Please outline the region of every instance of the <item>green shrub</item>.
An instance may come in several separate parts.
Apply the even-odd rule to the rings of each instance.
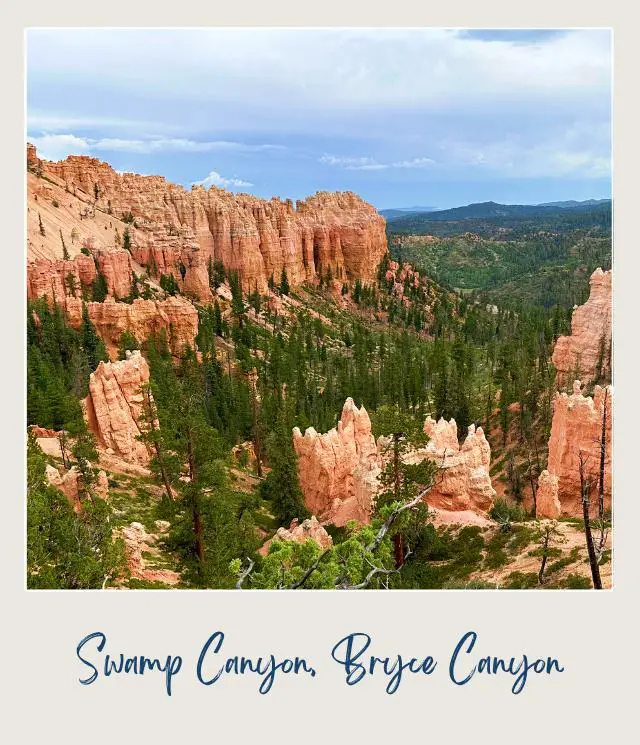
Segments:
[[[527,573],[523,573],[519,571],[515,571],[508,575],[506,579],[506,584],[503,586],[507,589],[531,589],[538,586],[538,576],[536,572]]]
[[[570,574],[566,580],[566,585],[567,589],[591,589],[592,586],[590,578],[575,574]]]
[[[513,504],[502,498],[497,498],[489,513],[490,517],[495,521],[501,524],[508,524],[512,522],[522,522],[527,518],[524,509],[519,505]]]

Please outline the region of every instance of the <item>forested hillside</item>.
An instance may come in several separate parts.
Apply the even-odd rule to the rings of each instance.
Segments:
[[[443,212],[406,216],[388,221],[387,228],[391,253],[396,259],[414,263],[446,286],[464,291],[477,290],[492,303],[514,306],[521,302],[549,308],[558,303],[568,308],[585,301],[586,280],[596,267],[611,268],[611,205],[607,202],[575,208],[531,208],[522,214],[518,212],[492,217],[470,215],[460,218],[455,210]]]

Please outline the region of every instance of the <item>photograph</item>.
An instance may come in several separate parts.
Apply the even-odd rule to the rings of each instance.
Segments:
[[[611,28],[231,27],[46,27],[25,29],[25,117],[24,148],[26,272],[26,436],[24,584],[27,590],[607,590],[613,589],[613,513],[612,32]]]

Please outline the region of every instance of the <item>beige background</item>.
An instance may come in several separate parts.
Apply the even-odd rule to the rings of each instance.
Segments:
[[[636,305],[638,269],[638,176],[637,23],[621,2],[538,2],[522,11],[513,2],[425,3],[394,2],[377,11],[367,2],[282,3],[241,3],[183,2],[164,11],[158,2],[31,2],[25,7],[3,8],[2,43],[3,83],[1,210],[2,289],[0,296],[2,319],[2,534],[3,622],[1,682],[6,713],[0,720],[0,732],[10,743],[217,742],[453,742],[507,743],[630,742],[636,729],[637,669],[638,503],[635,380],[637,357]],[[52,25],[213,25],[268,25],[613,26],[615,30],[615,508],[614,590],[610,592],[400,592],[390,593],[80,592],[25,592],[24,588],[24,193],[24,157],[22,55],[23,26]],[[208,689],[195,681],[195,658],[208,635],[219,628],[226,632],[225,651],[229,654],[302,655],[316,665],[316,679],[281,677],[267,696],[257,694],[257,681],[249,677],[225,680]],[[350,631],[367,631],[374,639],[373,654],[435,655],[441,666],[432,677],[408,676],[394,696],[384,693],[385,680],[376,677],[349,689],[329,654],[334,643]],[[478,677],[462,689],[454,686],[447,677],[448,656],[460,636],[470,628],[479,632],[478,652],[504,655],[556,656],[567,667],[562,675],[532,677],[521,695],[511,695],[509,678]],[[114,677],[82,687],[77,680],[88,672],[75,658],[75,646],[83,636],[98,629],[108,634],[107,652],[151,655],[182,654],[186,665],[174,681],[174,695],[167,699],[160,676]]]

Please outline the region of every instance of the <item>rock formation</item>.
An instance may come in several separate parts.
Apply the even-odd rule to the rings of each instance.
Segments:
[[[130,294],[133,268],[130,253],[123,250],[106,251],[95,252],[95,257],[80,253],[71,260],[37,258],[27,264],[27,296],[29,300],[45,296],[52,300],[60,301],[66,296],[79,298],[90,289],[97,276],[98,268],[104,275],[109,295],[122,298]]]
[[[426,446],[407,456],[407,462],[419,462],[425,458],[437,464],[438,468],[435,478],[435,484],[425,499],[428,506],[440,511],[465,512],[471,511],[482,516],[491,508],[496,493],[492,486],[489,472],[491,455],[489,444],[481,427],[469,426],[467,436],[461,447],[458,442],[456,421],[452,419],[448,422],[441,418],[438,422],[428,416],[424,424],[424,430],[430,439]]]
[[[76,513],[81,512],[82,508],[79,494],[80,492],[78,481],[80,476],[80,472],[75,466],[63,473],[50,464],[46,464],[45,475],[48,483],[59,490],[66,496]],[[95,486],[95,493],[103,499],[107,499],[108,495],[108,479],[104,470],[100,470],[97,474],[97,480]]]
[[[557,371],[559,388],[564,388],[572,379],[579,378],[585,385],[594,382],[599,378],[606,378],[611,376],[612,310],[612,272],[598,268],[592,274],[590,280],[590,295],[588,301],[574,310],[571,323],[572,335],[558,338],[552,356],[552,361]]]
[[[195,339],[198,332],[198,314],[194,306],[184,298],[177,296],[171,296],[163,300],[149,300],[137,299],[130,303],[117,302],[112,298],[107,298],[104,303],[92,302],[86,303],[89,318],[103,342],[111,359],[116,359],[121,335],[126,331],[132,334],[138,342],[143,342],[152,334],[165,333],[169,348],[174,356],[180,356],[187,346],[195,348]],[[82,311],[83,301],[77,298],[66,298],[64,307],[71,326],[79,330],[82,324]]]
[[[294,541],[302,544],[309,540],[315,541],[321,549],[325,549],[333,545],[332,539],[325,529],[318,521],[316,517],[312,516],[301,523],[296,519],[292,521],[288,529],[280,527],[273,538],[266,542],[259,550],[260,555],[268,555],[270,546],[274,540],[287,541]]]
[[[284,268],[292,286],[313,280],[330,269],[335,278],[372,280],[387,248],[384,218],[370,205],[351,192],[337,193],[320,192],[294,206],[291,200],[263,200],[248,194],[233,194],[217,187],[192,186],[191,191],[165,181],[164,177],[117,173],[107,164],[87,156],[71,156],[60,162],[38,161],[36,151],[30,146],[28,156],[32,170],[39,168],[56,184],[83,204],[96,219],[111,218],[104,227],[108,235],[115,222],[126,221],[134,260],[145,266],[150,275],[159,278],[161,274],[172,274],[183,291],[204,300],[211,299],[208,276],[209,262],[221,261],[227,269],[238,272],[244,289],[266,291],[271,275],[278,282]],[[42,255],[36,211],[32,210],[32,255]],[[45,216],[58,228],[59,214],[52,211]],[[50,188],[30,173],[34,188]]]
[[[89,394],[85,400],[85,409],[89,427],[96,437],[98,446],[109,454],[114,454],[128,462],[146,465],[151,457],[145,444],[137,438],[144,429],[144,400],[142,386],[149,384],[149,366],[138,350],[128,353],[125,360],[117,362],[100,362],[95,372],[90,375],[89,384]]]
[[[303,435],[297,426],[293,431],[293,442],[298,458],[298,470],[305,503],[309,510],[323,522],[331,522],[339,526],[345,525],[349,520],[356,520],[363,523],[368,522],[374,496],[377,491],[380,471],[380,459],[372,432],[370,419],[364,407],[358,409],[353,400],[349,397],[345,403],[337,427],[324,434],[320,434],[312,427],[308,428]]]
[[[574,381],[572,394],[556,393],[553,404],[553,415],[548,456],[548,468],[539,476],[536,500],[536,512],[539,517],[582,516],[579,466],[581,453],[584,461],[585,478],[591,481],[590,509],[592,516],[597,514],[597,502],[603,422],[606,405],[604,503],[605,509],[610,509],[612,489],[612,444],[611,440],[613,407],[612,388],[596,386],[593,397],[582,395],[580,381]]]
[[[178,584],[180,580],[180,573],[167,569],[159,569],[148,566],[160,553],[157,545],[158,533],[148,533],[144,525],[138,522],[133,522],[119,530],[119,534],[124,541],[128,568],[131,578],[149,582],[158,582],[173,586]],[[165,521],[156,521],[156,527],[159,533],[165,532],[170,525]]]

